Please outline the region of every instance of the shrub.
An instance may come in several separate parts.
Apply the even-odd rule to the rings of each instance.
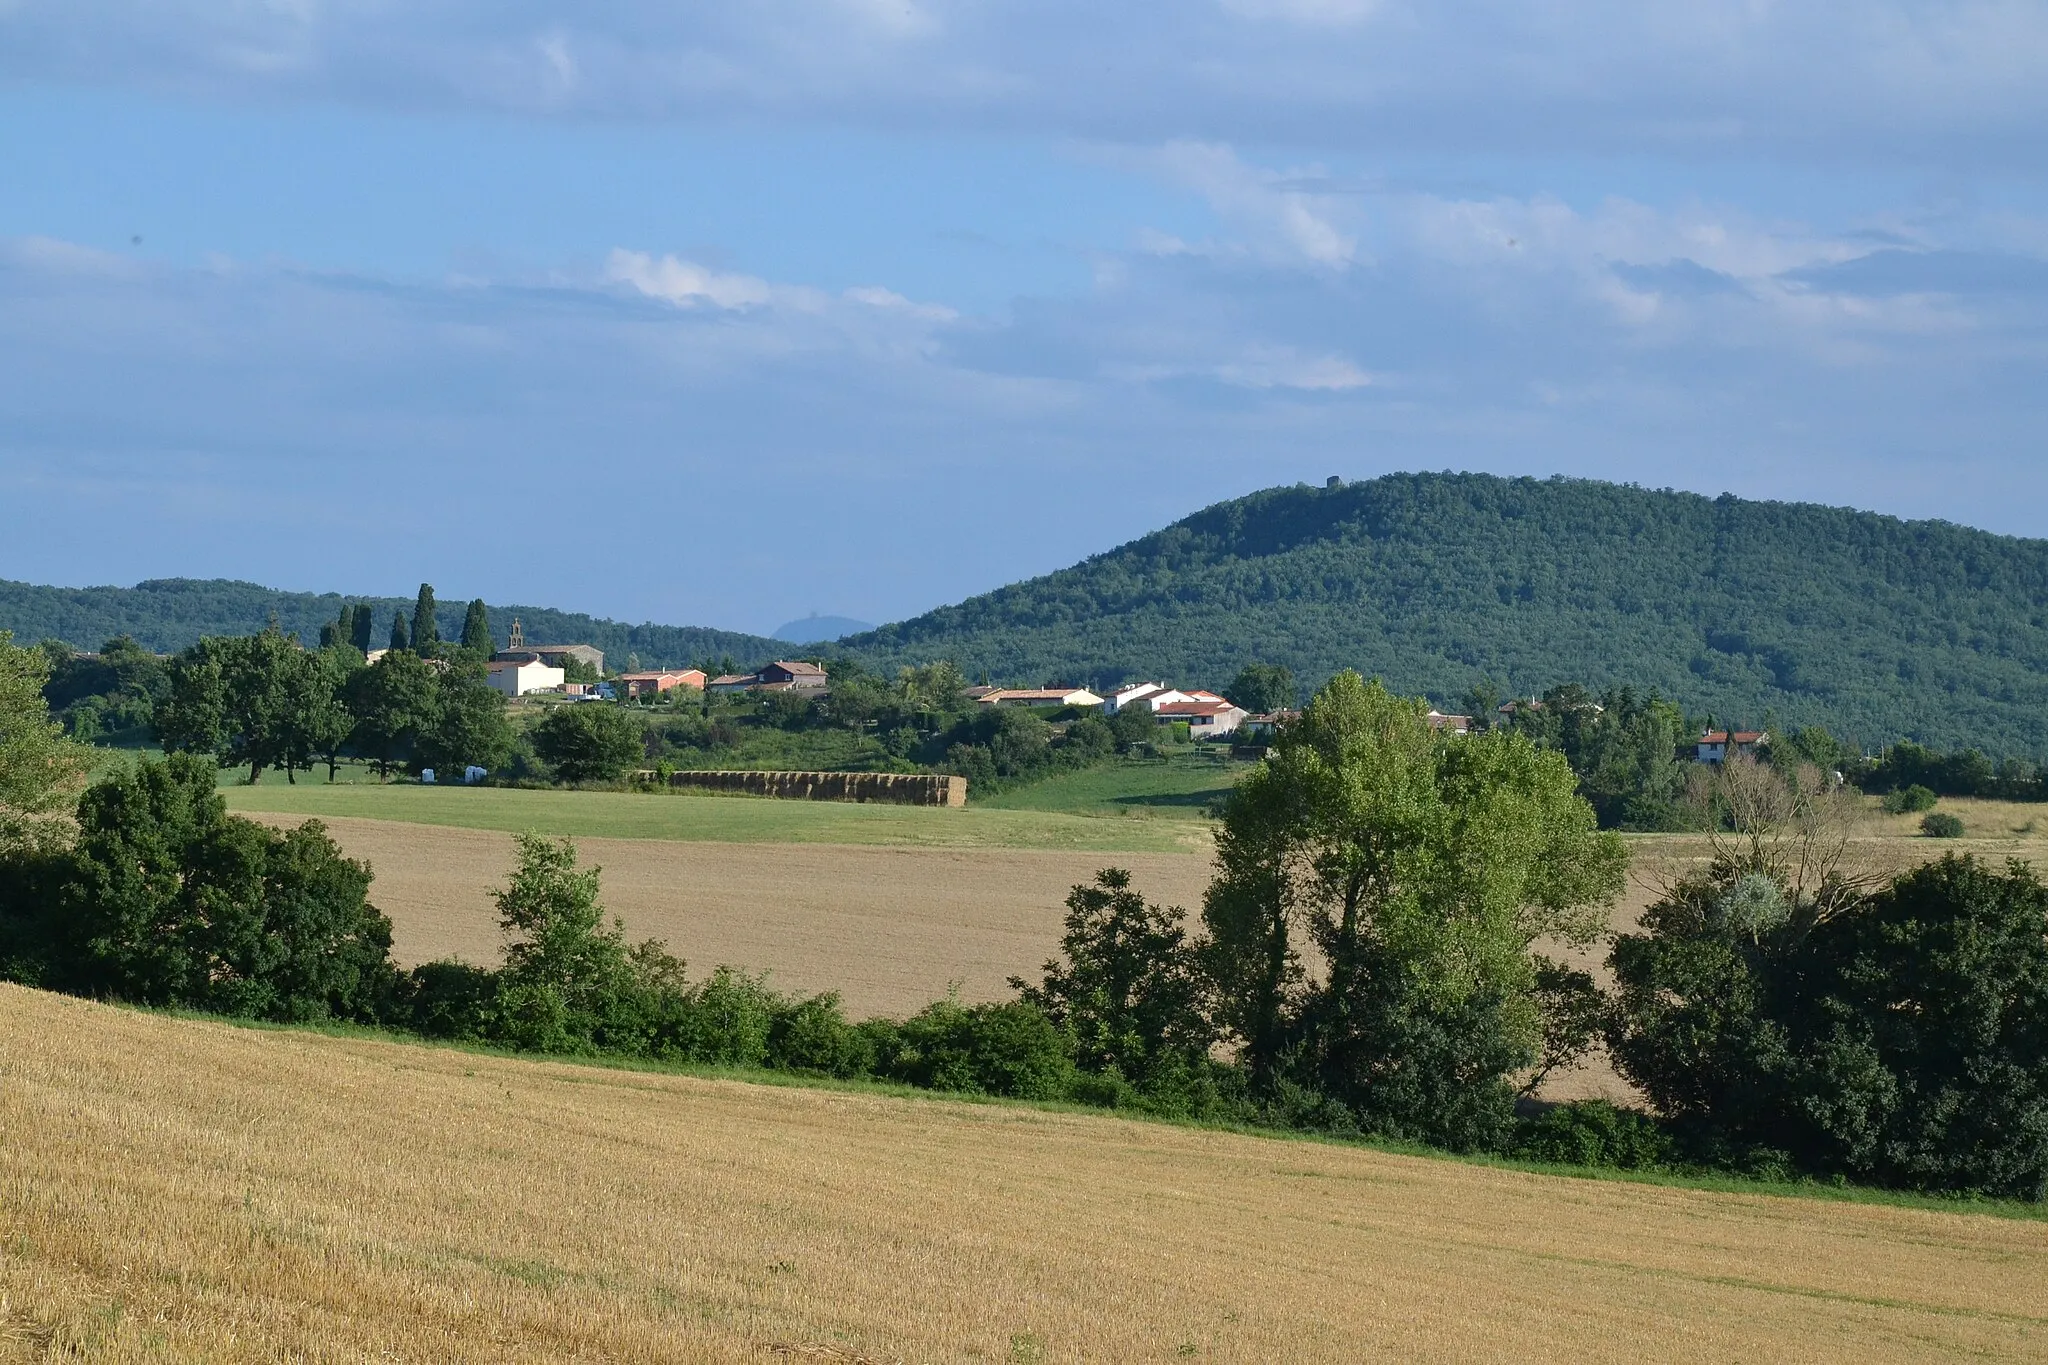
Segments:
[[[1764,1173],[1795,1171],[1919,1189],[2037,1199],[2048,1194],[2048,891],[2020,864],[2000,875],[1967,858],[1950,857],[1897,879],[1889,889],[1825,918],[1802,905],[1785,918],[1722,913],[1741,894],[1741,883],[1692,882],[1644,914],[1645,934],[1623,936],[1610,959],[1620,990],[1609,1046],[1617,1066],[1667,1116],[1692,1159]]]
[[[1094,885],[1075,885],[1067,899],[1062,960],[1047,961],[1040,986],[1012,977],[1009,984],[1073,1039],[1076,1064],[1090,1072],[1112,1072],[1142,1084],[1157,1070],[1185,1069],[1190,1061],[1204,1057],[1215,1035],[1203,1013],[1202,975],[1182,924],[1184,911],[1152,905],[1132,886],[1129,872],[1112,867],[1099,872]]]
[[[393,1013],[392,1021],[430,1038],[483,1041],[495,1033],[493,1014],[498,986],[495,972],[451,959],[420,964],[408,974],[400,1000],[401,1008]]]
[[[925,1088],[1029,1099],[1055,1099],[1068,1093],[1074,1070],[1066,1039],[1038,1007],[1022,1001],[965,1007],[953,999],[937,1002],[897,1027],[892,1054],[877,1067],[894,1078]]]
[[[768,1032],[766,1064],[777,1069],[847,1078],[869,1074],[874,1068],[876,1047],[871,1035],[845,1020],[837,993],[829,993],[785,1005],[776,1013]]]
[[[367,901],[369,868],[343,857],[318,821],[281,833],[225,813],[211,762],[181,753],[113,776],[91,787],[80,802],[78,845],[50,888],[65,928],[50,969],[52,985],[149,1004],[182,1006],[239,1016],[294,1022],[331,1017],[372,1018],[384,1012],[398,979],[388,959],[391,923]]]
[[[1883,799],[1882,808],[1889,814],[1910,814],[1932,810],[1938,802],[1937,794],[1924,785],[1914,784],[1888,793]]]
[[[684,1060],[715,1065],[758,1067],[769,1064],[770,1034],[778,1014],[786,1008],[784,1000],[766,984],[766,978],[721,966],[709,977],[691,990],[665,1020],[656,1047],[661,1054]]]
[[[1921,823],[1921,831],[1928,837],[1949,839],[1962,837],[1964,830],[1963,822],[1952,813],[1936,812],[1925,816]]]
[[[1558,1104],[1540,1115],[1518,1121],[1512,1152],[1525,1159],[1563,1164],[1637,1170],[1656,1168],[1670,1161],[1672,1145],[1669,1137],[1652,1117],[1637,1110],[1620,1108],[1601,1099]]]

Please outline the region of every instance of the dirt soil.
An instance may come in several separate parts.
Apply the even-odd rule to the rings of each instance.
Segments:
[[[1149,899],[1186,906],[1196,916],[1210,872],[1206,856],[1179,854],[719,843],[588,838],[576,842],[583,863],[602,866],[604,904],[625,923],[631,939],[661,938],[700,976],[719,964],[770,972],[778,988],[805,993],[839,990],[850,1017],[914,1012],[958,983],[963,1000],[1005,999],[1010,974],[1033,978],[1058,944],[1066,894],[1106,866],[1126,867]],[[410,823],[338,818],[325,823],[348,855],[369,861],[376,876],[371,898],[395,923],[394,956],[404,965],[450,956],[486,963],[496,961],[501,941],[491,890],[504,884],[513,866],[514,841],[508,834]],[[300,823],[297,815],[253,815],[280,828]]]

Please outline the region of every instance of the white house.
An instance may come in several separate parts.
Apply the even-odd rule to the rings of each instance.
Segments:
[[[1162,682],[1144,682],[1126,685],[1114,691],[1105,699],[1104,709],[1107,714],[1115,714],[1123,707],[1153,694],[1168,691]]]
[[[547,665],[537,659],[492,660],[488,665],[488,683],[510,698],[532,693],[551,691],[563,686],[566,680],[564,668]]]

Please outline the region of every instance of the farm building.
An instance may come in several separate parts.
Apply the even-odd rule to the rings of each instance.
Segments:
[[[995,689],[980,697],[977,702],[982,705],[1052,707],[1061,706],[1098,707],[1103,704],[1103,698],[1085,688],[1056,687],[1036,689]]]
[[[614,682],[630,697],[664,693],[679,687],[700,690],[704,689],[707,683],[706,674],[696,669],[633,672],[621,675]]]
[[[532,693],[554,691],[565,684],[564,670],[535,659],[495,659],[487,665],[489,685],[509,697],[518,697]]]
[[[1155,718],[1162,724],[1184,721],[1189,724],[1191,736],[1197,739],[1220,737],[1236,733],[1250,713],[1221,698],[1169,702],[1153,708]]]
[[[817,665],[802,661],[776,661],[764,666],[755,673],[722,675],[711,679],[704,686],[711,692],[813,690],[821,691],[827,687],[829,680],[825,670]]]

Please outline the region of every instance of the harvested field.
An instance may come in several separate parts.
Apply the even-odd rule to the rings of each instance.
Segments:
[[[780,988],[805,992],[839,990],[852,1016],[909,1013],[944,995],[952,982],[968,1000],[1003,998],[1010,974],[1033,976],[1057,945],[1067,891],[1110,864],[1129,868],[1149,895],[1197,911],[1208,876],[1207,858],[1189,854],[692,842],[584,837],[576,842],[583,862],[604,867],[604,901],[635,938],[662,938],[700,974],[719,964],[769,971]],[[404,965],[447,956],[495,962],[501,939],[489,891],[505,883],[514,862],[513,840],[505,833],[342,817],[327,824],[346,852],[373,864],[373,899],[395,922],[394,954]],[[300,817],[263,813],[253,818],[294,825]]]
[[[2048,1224],[1980,1215],[1568,1179],[1357,1149],[1006,1107],[605,1070],[150,1016],[8,986],[0,990],[0,1358],[183,1361],[1159,1360],[1896,1361],[2048,1359]]]

